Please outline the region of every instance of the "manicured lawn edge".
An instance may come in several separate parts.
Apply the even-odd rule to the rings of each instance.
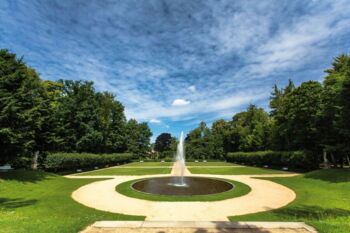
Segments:
[[[66,233],[79,232],[95,222],[100,220],[123,221],[143,221],[146,216],[136,216],[105,212],[85,206],[73,200],[71,196],[72,192],[80,187],[90,183],[107,179],[70,179],[51,173],[36,171],[16,170],[0,174],[0,232],[12,232],[10,233],[30,232],[47,233],[45,232],[60,233]]]
[[[289,222],[294,221],[301,221],[313,226],[321,233],[348,233],[350,228],[350,204],[349,200],[350,190],[350,169],[326,169],[313,171],[299,176],[289,177],[258,178],[272,181],[290,188],[295,192],[297,196],[295,200],[284,207],[270,211],[255,213],[246,215],[234,216],[229,217],[230,221],[285,221]]]
[[[192,201],[190,202],[207,201],[218,201],[241,196],[248,194],[252,189],[247,185],[233,180],[223,179],[217,179],[219,180],[223,180],[233,184],[235,188],[225,192],[216,194],[206,195],[179,196],[158,195],[154,195],[141,192],[133,189],[131,185],[136,182],[144,179],[138,179],[125,182],[120,184],[116,186],[116,191],[119,193],[129,197],[146,200],[153,201],[162,201],[179,202]]]

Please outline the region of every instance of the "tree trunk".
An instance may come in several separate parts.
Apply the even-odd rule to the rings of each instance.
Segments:
[[[37,170],[38,166],[38,163],[39,151],[36,151],[34,154],[32,164],[32,168],[33,170]]]
[[[337,167],[337,165],[332,152],[331,154],[330,152],[332,162],[334,167]]]
[[[349,168],[350,166],[350,161],[348,153],[346,156],[348,164]]]

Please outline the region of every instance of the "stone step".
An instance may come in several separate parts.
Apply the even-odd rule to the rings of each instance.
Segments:
[[[140,221],[98,221],[81,232],[84,233],[127,233],[131,232],[142,233],[216,233],[222,232],[229,233],[317,233],[317,231],[312,227],[302,222],[239,222],[217,221]]]

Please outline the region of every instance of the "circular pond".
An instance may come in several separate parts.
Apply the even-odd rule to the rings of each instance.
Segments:
[[[225,192],[230,190],[234,188],[232,184],[223,180],[215,179],[211,178],[197,177],[183,177],[184,185],[177,185],[179,177],[159,177],[155,178],[144,179],[139,181],[132,184],[132,188],[138,191],[151,194],[164,195],[184,196],[191,195],[204,195],[215,194]]]

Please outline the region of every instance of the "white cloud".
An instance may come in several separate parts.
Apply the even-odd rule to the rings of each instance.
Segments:
[[[261,100],[268,98],[270,89],[260,88],[258,89],[252,89],[248,91],[235,93],[236,94],[225,97],[218,97],[211,99],[204,99],[200,101],[187,105],[177,108],[170,108],[161,104],[158,104],[154,102],[145,103],[145,105],[141,108],[130,110],[126,109],[126,113],[128,118],[135,118],[139,120],[149,119],[168,118],[171,120],[182,120],[187,119],[188,116],[195,116],[199,114],[216,113],[217,117],[226,116],[228,112],[233,113],[240,109],[241,106]],[[197,121],[199,120],[195,117],[193,119]]]
[[[190,104],[190,101],[183,99],[175,99],[172,104],[172,106],[185,106]]]
[[[157,119],[153,118],[154,119],[149,120],[150,123],[159,124],[161,123],[161,121]]]
[[[192,92],[196,92],[196,86],[192,85],[189,87],[188,86],[188,90],[190,90]]]

